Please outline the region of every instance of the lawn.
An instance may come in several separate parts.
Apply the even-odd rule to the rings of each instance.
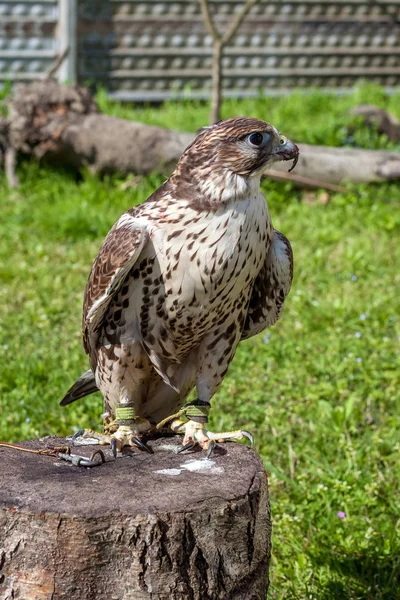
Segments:
[[[273,523],[273,554],[269,600],[394,600],[400,598],[400,500],[399,495],[400,405],[399,401],[400,297],[400,189],[398,183],[352,187],[344,194],[305,193],[288,185],[265,181],[263,185],[275,226],[291,239],[295,257],[295,278],[283,318],[272,330],[242,343],[213,405],[211,426],[224,431],[239,426],[254,432],[258,449],[269,473]],[[144,200],[164,179],[158,175],[139,179],[137,186],[122,190],[123,179],[116,176],[101,180],[84,172],[82,178],[25,161],[19,168],[21,188],[10,192],[2,175],[0,179],[1,220],[0,225],[0,440],[11,441],[52,434],[71,434],[78,426],[99,427],[102,408],[99,393],[62,410],[57,404],[65,390],[88,365],[79,339],[82,296],[90,266],[107,231],[123,210]],[[347,143],[374,148],[395,148],[383,138],[359,125],[348,114],[348,109],[362,102],[375,103],[400,117],[400,93],[387,97],[380,88],[365,86],[346,97],[315,93],[277,98],[225,102],[224,117],[243,114],[267,119],[296,142],[342,145]],[[108,113],[184,130],[193,130],[207,123],[207,105],[171,102],[160,108],[112,105],[102,92],[99,96],[101,108]]]

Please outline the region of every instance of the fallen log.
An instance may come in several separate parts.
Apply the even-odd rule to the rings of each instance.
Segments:
[[[183,151],[194,140],[195,134],[180,132],[121,119],[99,113],[90,92],[85,88],[61,86],[52,79],[16,86],[10,101],[10,112],[7,126],[9,146],[17,153],[28,153],[52,163],[62,164],[78,169],[85,167],[100,175],[116,172],[123,174],[146,174],[157,171],[167,175],[171,172]],[[336,185],[343,183],[366,183],[400,179],[400,152],[395,152],[314,146],[299,142],[301,155],[294,174],[290,173],[290,180],[303,185],[301,178],[308,180],[307,185],[323,187],[323,182]],[[273,170],[287,173],[287,164],[277,163]]]
[[[271,530],[267,480],[261,461],[253,450],[240,444],[228,443],[218,448],[210,461],[200,452],[176,454],[178,438],[160,438],[147,443],[154,451],[153,455],[138,451],[113,459],[110,450],[104,450],[106,462],[90,469],[73,465],[58,457],[22,452],[12,448],[0,447],[0,598],[28,600],[236,600],[257,600],[267,596]],[[25,449],[46,450],[68,444],[64,438],[44,438],[22,444]],[[72,451],[90,457],[93,446],[78,446]]]
[[[290,172],[281,171],[274,169],[269,169],[264,176],[279,182],[288,182],[293,183],[305,189],[323,188],[329,191],[343,193],[348,192],[345,187],[316,179],[306,177],[296,174],[295,176]]]

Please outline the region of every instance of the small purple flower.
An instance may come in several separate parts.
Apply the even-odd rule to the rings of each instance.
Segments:
[[[266,333],[263,339],[263,341],[265,344],[269,344],[270,342],[270,333]]]
[[[341,519],[345,519],[346,517],[346,513],[342,511],[339,511],[337,514],[337,516]]]

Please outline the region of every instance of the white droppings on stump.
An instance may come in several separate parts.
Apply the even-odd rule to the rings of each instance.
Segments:
[[[181,475],[182,469],[161,469],[163,470],[153,471],[157,474],[173,476]]]
[[[208,474],[210,475],[217,474],[222,474],[224,471],[223,467],[218,467],[214,461],[206,458],[197,460],[195,459],[186,461],[183,465],[182,463],[179,468],[165,469],[154,471],[155,473],[165,475],[180,475],[184,470],[189,471]]]

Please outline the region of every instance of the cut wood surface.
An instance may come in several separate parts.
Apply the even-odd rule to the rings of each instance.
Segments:
[[[48,161],[80,169],[86,166],[93,172],[101,174],[117,172],[124,174],[146,174],[159,171],[166,176],[172,171],[182,153],[195,137],[194,133],[179,132],[165,128],[156,127],[117,118],[99,113],[90,92],[85,88],[61,86],[53,80],[48,80],[15,86],[10,102],[10,114],[7,122],[3,121],[0,128],[2,149],[7,143],[15,152],[32,154],[38,158],[44,158]],[[400,152],[364,150],[353,148],[335,148],[305,144],[298,140],[293,140],[300,146],[300,157],[294,173],[287,174],[290,163],[276,163],[274,171],[286,172],[285,178],[304,186],[303,178],[307,178],[306,186],[323,187],[323,183],[337,184],[344,183],[365,183],[400,179]],[[16,185],[17,181],[8,162],[8,176],[10,185]],[[270,177],[281,179],[276,174]]]
[[[27,453],[0,447],[0,599],[41,600],[205,600],[209,599],[264,600],[267,593],[271,527],[266,475],[259,457],[251,448],[239,444],[228,443],[219,447],[210,461],[200,452],[175,454],[180,438],[159,438],[148,442],[154,451],[153,455],[134,450],[131,455],[119,455],[115,462],[109,450],[105,449],[106,463],[91,469],[74,466],[55,457]],[[40,449],[66,445],[67,440],[60,438],[45,438],[25,443],[25,447]],[[89,457],[94,446],[78,446],[72,452]]]

